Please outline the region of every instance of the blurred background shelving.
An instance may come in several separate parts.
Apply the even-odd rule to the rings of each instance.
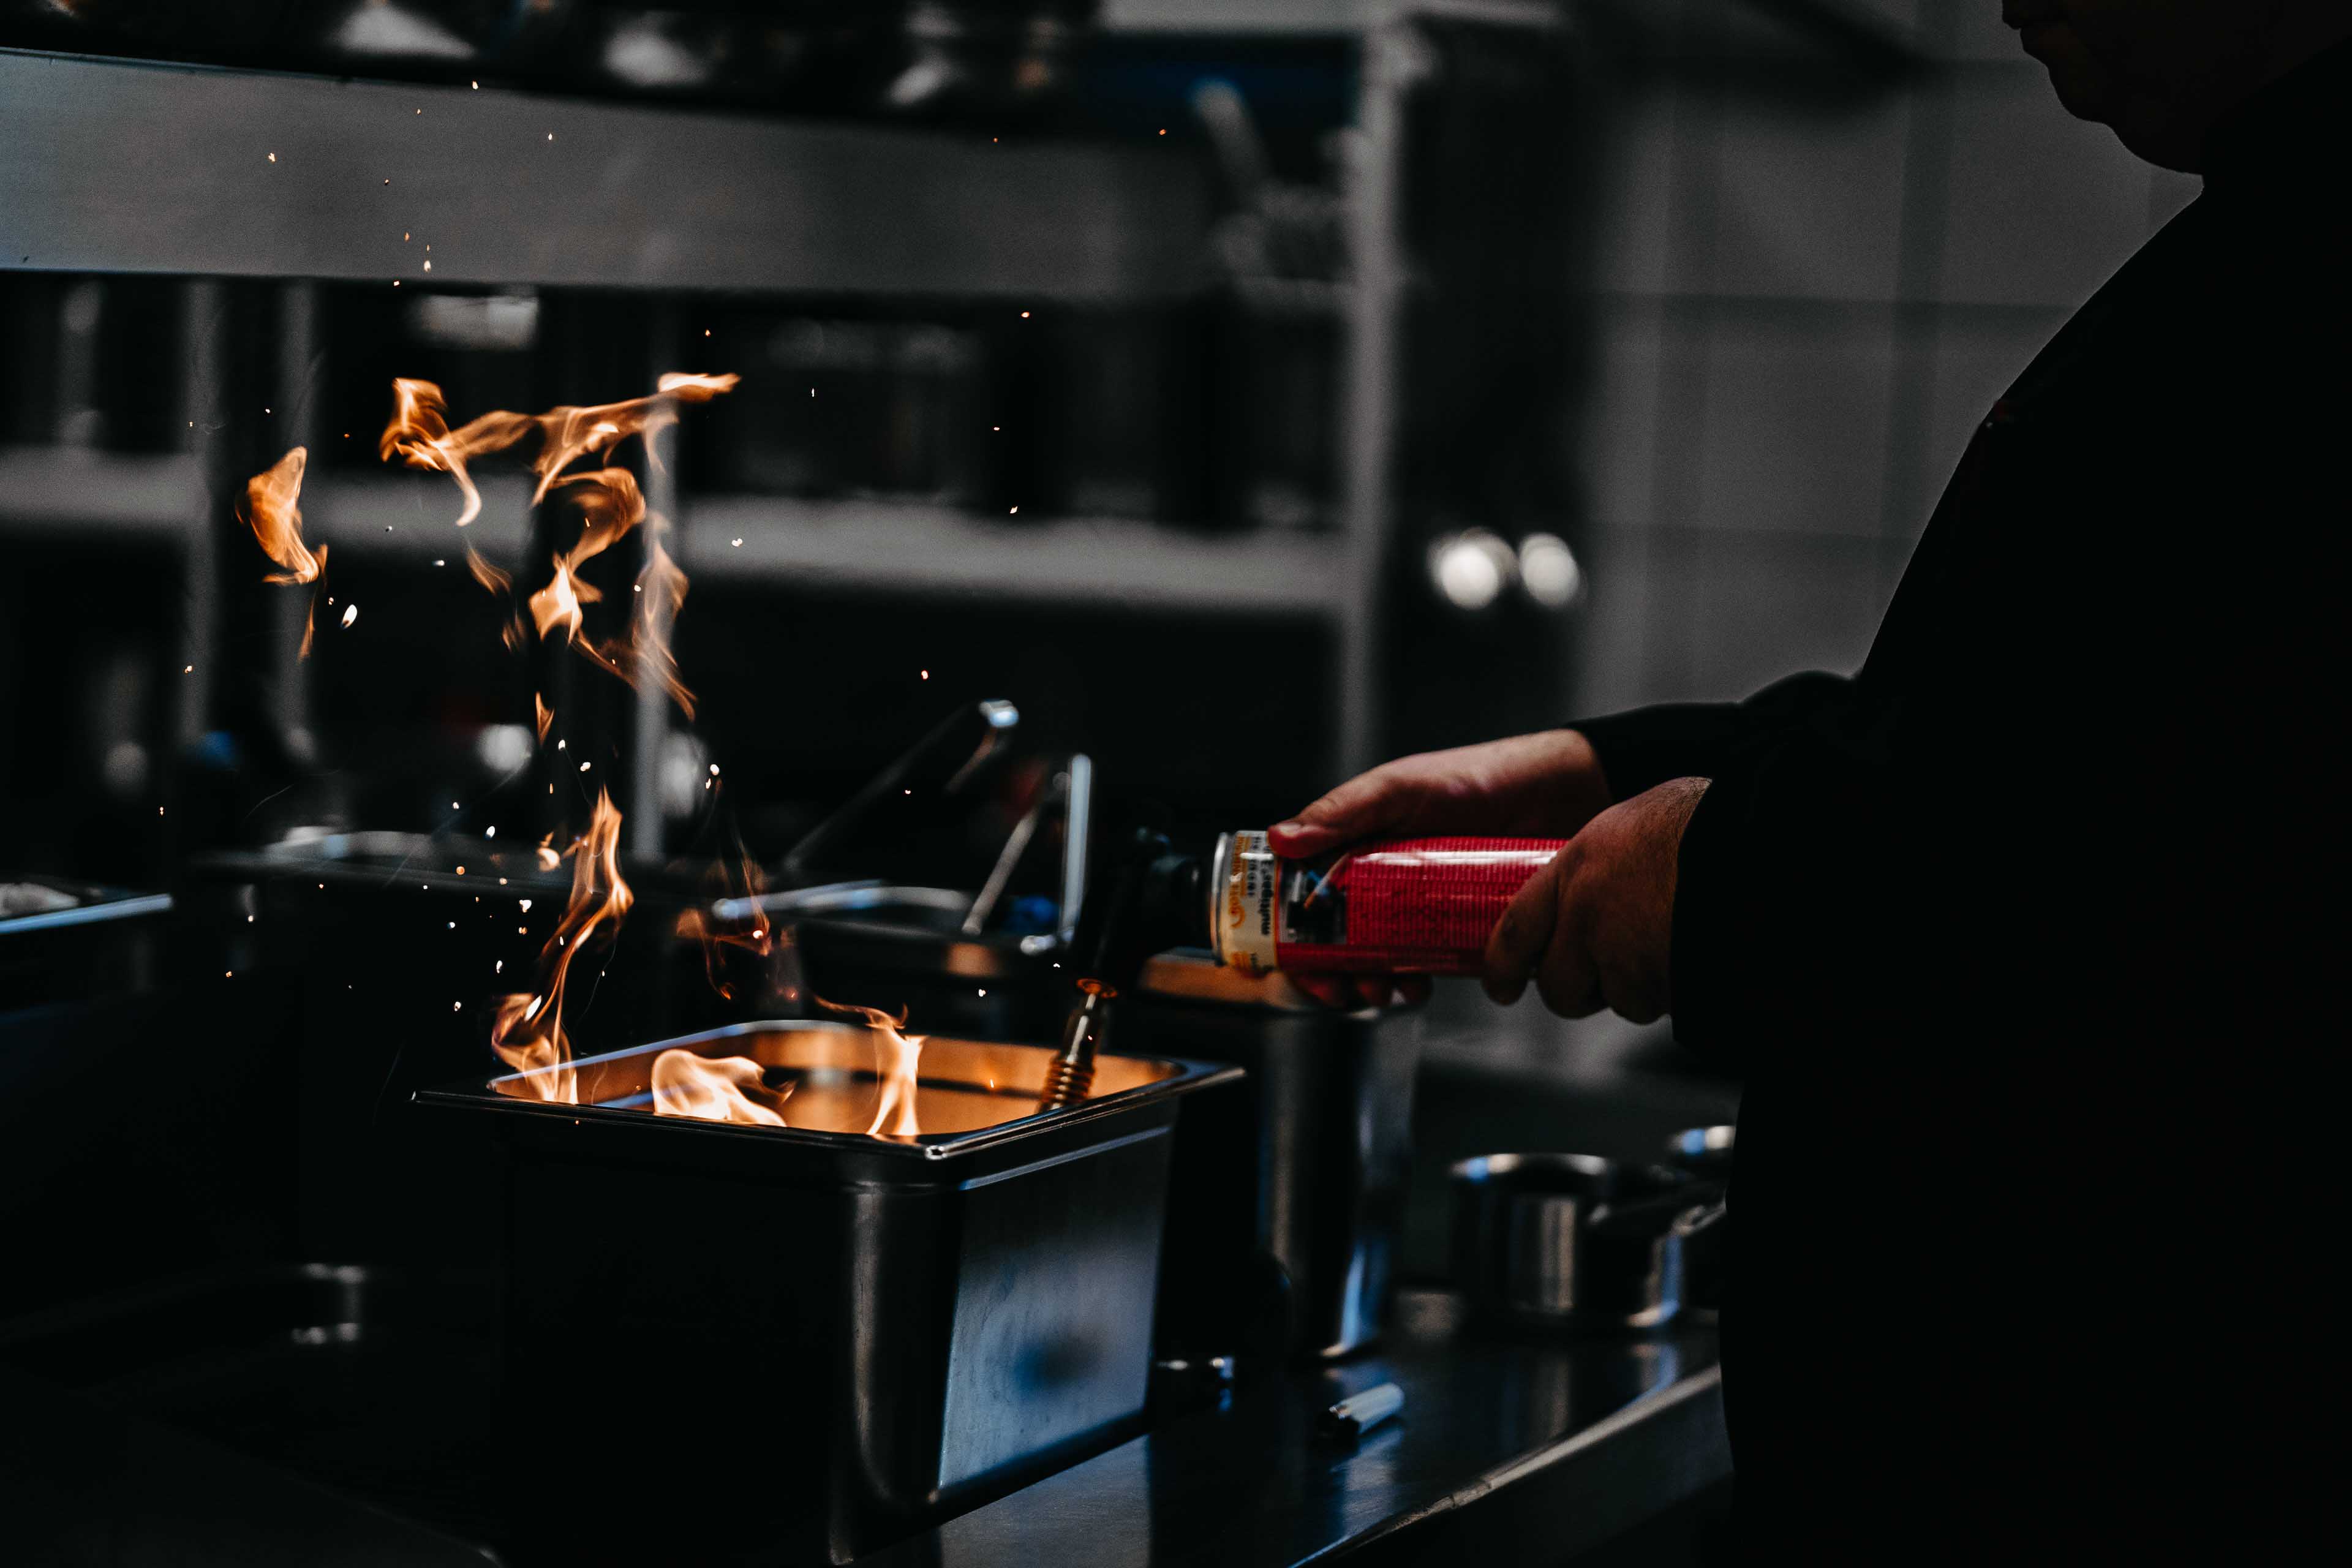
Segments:
[[[982,26],[982,5],[543,6],[556,31],[501,33],[490,8],[404,0],[231,7],[198,37],[176,9],[123,3],[0,13],[0,375],[1,713],[12,734],[0,860],[142,880],[190,834],[278,832],[298,776],[330,781],[304,810],[330,820],[425,827],[497,782],[498,733],[529,722],[533,680],[562,680],[634,792],[654,794],[664,757],[709,756],[784,804],[771,831],[836,797],[954,700],[1013,696],[1040,744],[1088,747],[1195,825],[1266,819],[1369,760],[1643,700],[1732,695],[1794,668],[1856,662],[1962,431],[2075,301],[2193,191],[2064,119],[1994,19],[1909,0],[1126,0],[1031,5],[1019,37]],[[375,460],[392,375],[440,382],[456,415],[626,397],[678,366],[742,372],[737,394],[687,412],[670,474],[646,476],[696,586],[677,633],[690,683],[710,688],[695,731],[574,669],[502,663],[494,609],[460,571],[464,543],[523,571],[552,538],[513,471],[488,465],[484,516],[461,538],[447,480]],[[298,662],[303,595],[277,589],[232,508],[242,480],[297,442],[311,447],[306,525],[335,552],[333,591],[364,613]],[[179,775],[275,755],[216,824],[176,793]],[[692,818],[633,808],[639,848],[691,836]],[[2021,213],[2059,242],[2011,245]],[[92,819],[66,836],[41,826],[55,809]]]

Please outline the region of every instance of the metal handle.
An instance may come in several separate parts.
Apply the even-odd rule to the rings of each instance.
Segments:
[[[1019,722],[1018,710],[1009,700],[991,700],[956,710],[874,777],[850,799],[810,830],[785,854],[780,865],[781,879],[789,883],[806,882],[821,856],[837,844],[882,801],[910,789],[909,782],[919,768],[935,767],[961,755],[962,761],[938,788],[942,796],[952,796],[966,787],[992,759],[1002,753]]]

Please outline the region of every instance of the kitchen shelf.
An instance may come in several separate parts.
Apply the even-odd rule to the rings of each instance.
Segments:
[[[65,447],[29,447],[0,450],[0,521],[12,528],[180,541],[189,534],[205,505],[200,466],[194,456],[176,454],[134,456]]]
[[[1211,198],[1207,169],[1181,147],[1024,140],[997,142],[982,132],[774,119],[477,90],[0,50],[0,266],[49,270],[311,278],[421,283],[733,289],[1087,301],[1176,297],[1204,287]]]
[[[1328,534],[1200,535],[1139,521],[1114,519],[984,520],[948,507],[894,501],[813,501],[736,496],[694,498],[688,503],[681,561],[690,575],[709,580],[763,580],[815,590],[867,591],[1203,611],[1340,615],[1348,605],[1349,587],[1336,565],[1340,542]]]
[[[344,549],[425,556],[459,562],[468,543],[509,571],[530,538],[530,480],[513,474],[474,475],[482,497],[481,515],[461,531],[454,524],[461,507],[460,494],[450,478],[437,473],[394,471],[379,476],[317,475],[316,469],[306,479],[301,502],[306,537]]]

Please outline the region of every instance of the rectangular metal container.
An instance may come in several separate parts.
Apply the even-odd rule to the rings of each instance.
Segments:
[[[420,1101],[495,1114],[507,1149],[508,1374],[520,1479],[538,1527],[565,1535],[574,1556],[641,1562],[662,1551],[702,1561],[843,1562],[1133,1435],[1146,1403],[1172,1128],[1182,1095],[1240,1076],[1238,1069],[1151,1058],[1105,1058],[1093,1100],[1066,1112],[1031,1111],[1053,1053],[1040,1047],[931,1038],[923,1048],[921,1084],[964,1124],[1008,1110],[1013,1119],[971,1131],[887,1137],[656,1116],[648,1108],[655,1058],[677,1047],[708,1058],[748,1057],[811,1100],[877,1085],[875,1036],[836,1024],[749,1024],[574,1062],[578,1104],[535,1098],[548,1080],[521,1074],[417,1096]]]

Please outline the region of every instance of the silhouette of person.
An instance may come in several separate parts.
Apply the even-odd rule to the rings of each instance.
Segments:
[[[2339,1380],[2323,1295],[2326,1127],[2314,1068],[2346,1034],[2338,992],[2347,809],[2335,789],[2347,609],[2344,455],[2351,425],[2352,5],[2338,0],[2008,0],[2005,15],[2074,115],[2107,123],[2137,154],[2205,177],[2205,190],[2082,309],[1980,421],[1856,676],[1797,676],[1739,703],[1653,709],[1388,764],[1338,788],[1274,831],[1280,852],[1309,856],[1366,836],[1432,831],[1575,835],[1500,922],[1486,952],[1489,993],[1510,1002],[1530,983],[1556,1012],[1673,1018],[1677,1037],[1744,1075],[1723,1351],[1742,1535],[1800,1561],[2044,1560],[2147,1547],[2192,1555],[2294,1540],[2329,1488],[2321,1469]],[[1383,980],[1316,982],[1328,1000],[1387,997]]]

